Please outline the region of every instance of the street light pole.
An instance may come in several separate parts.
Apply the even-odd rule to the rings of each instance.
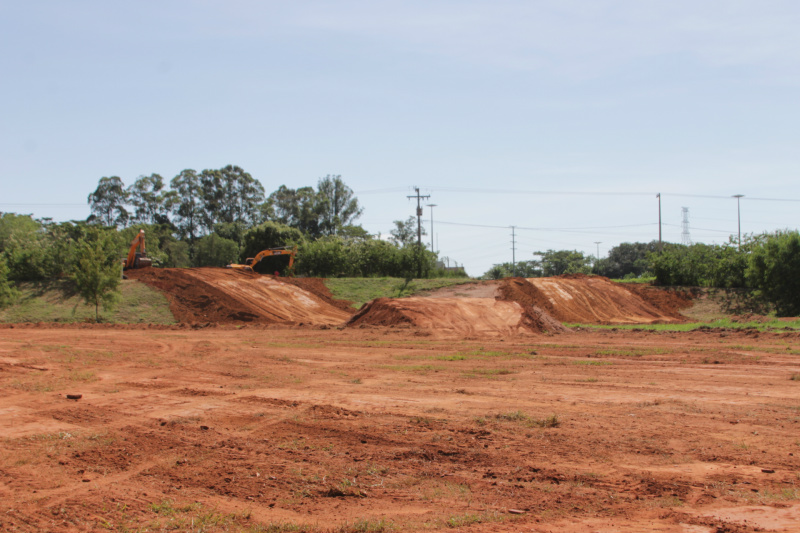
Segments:
[[[737,214],[738,236],[738,249],[741,250],[741,227],[740,204],[740,198],[745,195],[738,194],[732,196],[737,199]]]

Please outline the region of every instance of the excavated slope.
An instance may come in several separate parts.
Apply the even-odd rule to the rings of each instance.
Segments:
[[[654,299],[647,301],[642,296],[620,284],[615,283],[604,277],[596,276],[573,275],[548,278],[527,278],[527,282],[533,288],[525,291],[530,295],[533,302],[547,310],[557,320],[570,323],[603,324],[637,324],[681,322],[686,320],[676,310],[680,307],[673,302],[660,302]]]
[[[352,313],[333,304],[333,302],[318,290],[317,283],[309,282],[310,291],[299,286],[302,282],[284,282],[269,276],[221,268],[161,269],[149,268],[125,272],[130,278],[139,280],[162,291],[170,302],[170,308],[177,321],[189,323],[204,322],[215,323],[250,322],[288,324],[340,325],[349,319]]]
[[[354,317],[348,322],[348,326],[372,325],[379,326],[409,326],[448,333],[457,333],[465,335],[503,335],[549,331],[540,316],[516,302],[499,300],[492,298],[440,298],[410,297],[401,299],[379,298],[364,305]],[[560,330],[564,327],[554,322],[550,327]]]

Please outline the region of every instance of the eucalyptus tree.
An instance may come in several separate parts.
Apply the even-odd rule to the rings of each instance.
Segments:
[[[172,212],[175,217],[174,223],[181,238],[189,241],[191,255],[196,238],[200,235],[203,222],[203,214],[204,208],[202,198],[202,189],[200,179],[196,171],[191,169],[185,169],[171,180],[171,187],[174,198],[172,205]]]
[[[155,173],[148,176],[141,176],[127,189],[128,201],[134,209],[133,221],[146,224],[170,224],[169,216],[178,195],[173,191],[166,190],[163,177]]]
[[[125,207],[128,200],[128,192],[125,188],[123,181],[117,176],[111,177],[102,177],[99,181],[97,188],[88,197],[88,202],[90,206],[92,215],[90,219],[98,221],[105,226],[112,227],[126,226],[131,216]]]
[[[343,227],[348,226],[364,212],[353,192],[342,180],[340,175],[329,175],[318,180],[317,191],[318,212],[320,220],[319,224],[322,234],[331,235],[337,234]]]

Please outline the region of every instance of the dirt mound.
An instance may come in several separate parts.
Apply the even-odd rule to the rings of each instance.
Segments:
[[[332,298],[325,298],[317,294],[321,290],[310,291],[302,287],[303,283],[288,283],[279,278],[241,271],[218,268],[163,269],[128,270],[129,277],[143,282],[162,291],[170,303],[170,308],[177,321],[188,323],[223,323],[242,322],[331,325],[342,324],[350,317],[350,313],[332,304]],[[308,287],[316,287],[315,282],[305,282]]]
[[[346,300],[336,300],[333,295],[326,285],[323,278],[295,278],[283,277],[278,279],[281,281],[301,288],[315,295],[324,301],[340,309],[353,312],[352,306],[354,302]]]
[[[623,286],[631,292],[639,296],[652,305],[664,312],[669,312],[676,316],[680,316],[680,310],[688,308],[693,305],[693,301],[697,296],[697,292],[690,289],[671,289],[655,287],[651,285],[639,284],[624,284]]]
[[[639,288],[632,290],[627,286],[613,282],[602,276],[569,275],[549,278],[530,278],[526,280],[530,288],[517,284],[517,289],[529,298],[531,303],[544,309],[556,319],[565,322],[592,324],[635,324],[680,322],[686,320],[677,310],[688,305],[675,293],[658,293],[659,289],[651,287],[647,289]]]
[[[368,303],[348,322],[348,326],[372,325],[385,326],[411,326],[424,329],[469,335],[500,335],[563,330],[563,326],[543,320],[541,316],[515,302],[499,300],[492,298],[438,298],[410,297],[401,299],[379,298]]]
[[[501,300],[517,302],[533,316],[537,317],[540,331],[559,332],[568,331],[552,314],[548,309],[549,302],[542,296],[540,292],[523,278],[510,278],[502,281],[497,290],[497,298]]]

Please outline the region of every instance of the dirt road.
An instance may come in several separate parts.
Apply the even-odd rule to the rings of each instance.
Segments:
[[[18,327],[0,330],[0,531],[409,531],[418,530],[606,532],[710,532],[797,531],[800,518],[800,379],[800,339],[797,334],[589,332],[519,337],[441,338],[421,330],[241,327],[198,329],[139,329]],[[65,394],[82,394],[80,400],[68,400]]]

